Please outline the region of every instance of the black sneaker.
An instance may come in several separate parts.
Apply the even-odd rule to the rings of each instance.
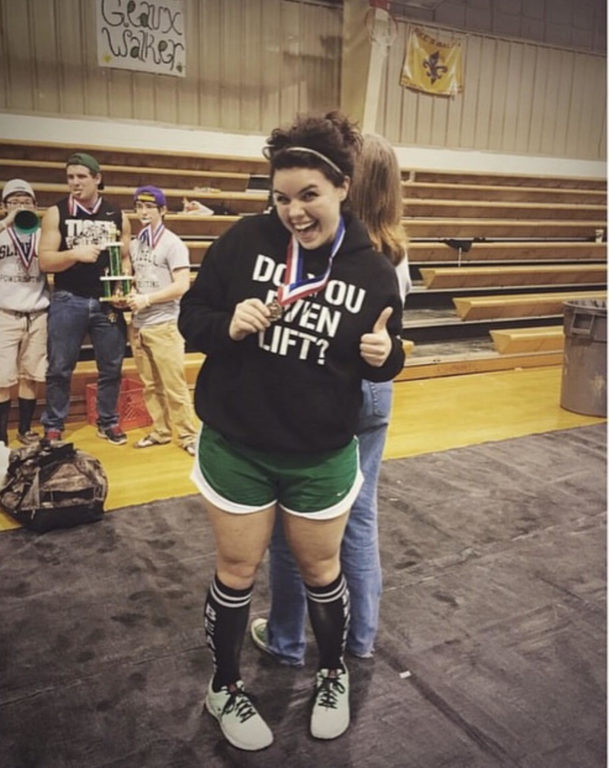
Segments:
[[[105,429],[101,427],[97,427],[97,436],[110,442],[115,445],[124,445],[127,441],[127,436],[117,424],[113,426]]]

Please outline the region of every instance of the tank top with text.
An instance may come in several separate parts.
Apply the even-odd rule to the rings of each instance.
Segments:
[[[103,197],[95,213],[90,212],[78,205],[71,210],[70,197],[65,197],[57,203],[59,214],[59,228],[61,236],[60,250],[67,250],[79,245],[93,244],[102,245],[120,239],[122,216],[121,210],[111,205]],[[100,277],[106,274],[109,264],[108,250],[103,250],[95,263],[86,263],[78,262],[64,271],[56,273],[54,277],[55,290],[65,290],[82,297],[99,298],[103,295],[103,285]]]

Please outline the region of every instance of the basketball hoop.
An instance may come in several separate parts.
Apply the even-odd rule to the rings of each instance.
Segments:
[[[388,48],[392,45],[396,38],[398,30],[396,21],[387,10],[379,7],[370,7],[366,13],[365,22],[370,41],[376,43]]]

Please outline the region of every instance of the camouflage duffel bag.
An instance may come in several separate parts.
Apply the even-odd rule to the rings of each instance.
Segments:
[[[0,507],[23,526],[41,533],[57,528],[67,528],[86,523],[96,522],[101,519],[108,488],[108,480],[99,460],[75,448],[72,443],[51,444],[42,441],[11,451],[5,481],[0,490]]]

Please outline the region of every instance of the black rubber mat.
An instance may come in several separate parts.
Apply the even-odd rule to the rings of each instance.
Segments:
[[[261,753],[242,753],[229,746],[200,704],[212,665],[202,634],[201,608],[213,565],[213,542],[198,496],[117,510],[95,525],[38,536],[19,529],[0,536],[0,765],[7,768],[212,768],[230,766],[345,768],[600,768],[605,765],[605,424],[385,462],[381,477],[380,520],[385,585],[376,658],[370,661],[347,659],[351,675],[352,726],[344,736],[334,742],[317,742],[308,735],[309,702],[315,665],[315,649],[311,644],[303,670],[277,666],[245,640],[241,672],[275,734],[275,744]],[[266,563],[258,580],[251,616],[267,613]]]

